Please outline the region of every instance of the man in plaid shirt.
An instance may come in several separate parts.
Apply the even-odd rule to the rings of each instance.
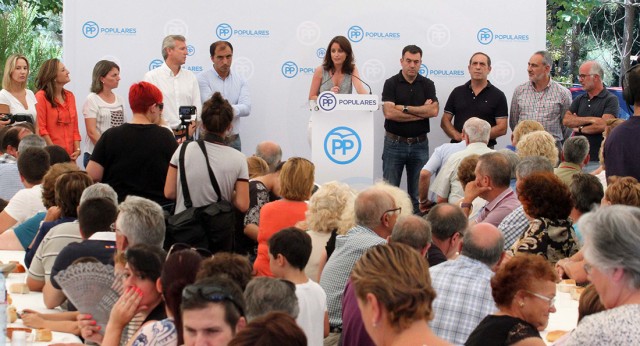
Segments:
[[[509,123],[512,131],[521,120],[535,120],[542,124],[545,130],[554,136],[558,150],[562,151],[562,141],[570,135],[571,131],[563,125],[563,118],[572,101],[570,91],[550,78],[552,60],[550,54],[546,51],[538,51],[532,55],[528,63],[528,70],[529,81],[517,86],[512,97]]]
[[[430,269],[432,285],[436,292],[437,296],[433,303],[434,318],[429,325],[438,336],[457,345],[463,345],[469,335],[485,317],[497,310],[492,294],[490,282],[496,268],[504,257],[504,239],[501,232],[493,225],[486,223],[480,223],[471,227],[464,236],[461,254],[457,259],[445,262]]]

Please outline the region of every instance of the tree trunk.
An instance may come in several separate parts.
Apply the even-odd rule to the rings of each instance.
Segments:
[[[630,65],[630,60],[631,52],[634,41],[633,33],[634,27],[636,20],[636,10],[633,4],[638,0],[624,0],[625,17],[624,20],[624,28],[622,40],[622,45],[621,64],[620,68],[619,81],[620,85],[622,84],[622,80],[626,71],[627,71]]]

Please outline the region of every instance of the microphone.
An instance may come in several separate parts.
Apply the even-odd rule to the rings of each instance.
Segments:
[[[367,86],[369,90],[369,94],[371,95],[372,94],[372,90],[369,84],[365,82],[360,78],[358,76],[351,74],[352,77],[354,77],[360,81],[365,85]]]
[[[332,80],[333,74],[330,74],[329,78],[328,78],[324,81],[322,81],[321,86],[320,84],[319,89],[325,84],[329,81]]]

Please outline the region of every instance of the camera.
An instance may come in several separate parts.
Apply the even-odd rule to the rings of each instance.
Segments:
[[[13,124],[17,122],[28,122],[32,124],[34,123],[32,116],[29,114],[4,114],[0,117],[0,121],[5,121],[9,120],[11,122],[8,124]]]
[[[180,106],[179,109],[179,114],[181,121],[186,122],[186,121],[190,121],[192,116],[196,114],[196,107],[194,106]]]

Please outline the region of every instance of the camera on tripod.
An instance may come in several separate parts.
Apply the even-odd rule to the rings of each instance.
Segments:
[[[28,122],[32,124],[34,123],[32,116],[29,114],[4,114],[0,117],[0,121],[5,121],[9,120],[10,121],[9,125],[13,124],[17,122]]]
[[[196,115],[196,110],[197,110],[195,106],[179,106],[179,112],[180,124],[176,130],[179,133],[183,133],[187,137],[188,141],[192,136],[189,136],[188,131],[188,127],[192,120],[192,116]]]

